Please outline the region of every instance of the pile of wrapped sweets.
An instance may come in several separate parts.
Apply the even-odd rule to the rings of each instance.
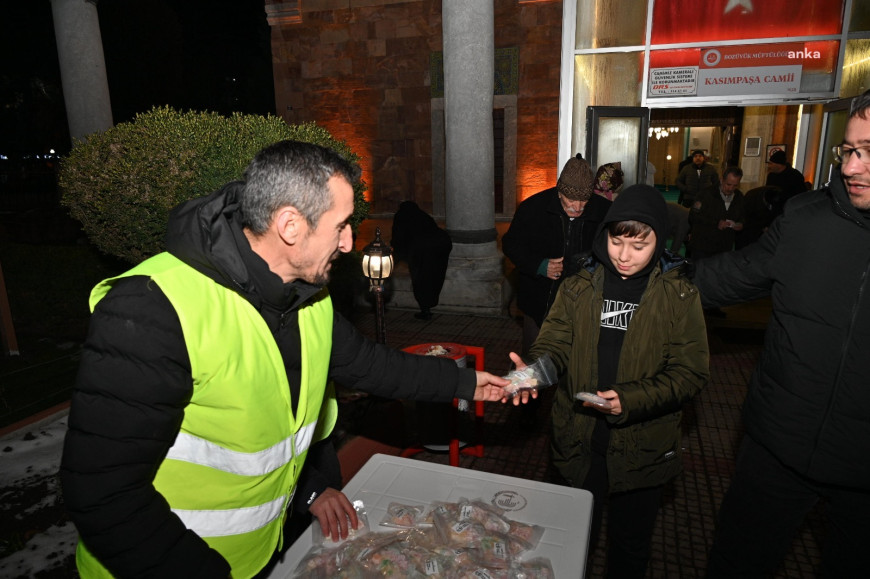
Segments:
[[[550,579],[555,576],[549,559],[531,556],[543,533],[542,527],[511,520],[499,509],[480,500],[463,499],[456,502],[434,502],[429,505],[419,505],[391,503],[384,518],[379,524],[383,532],[373,532],[360,500],[354,503],[361,525],[344,540],[333,542],[330,537],[324,538],[318,523],[312,525],[314,544],[295,570],[293,578],[351,578],[394,577],[430,579]]]

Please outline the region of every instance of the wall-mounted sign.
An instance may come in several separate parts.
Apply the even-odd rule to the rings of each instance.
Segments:
[[[664,68],[654,69],[650,71],[650,80],[649,95],[695,95],[697,91],[698,67],[679,67],[677,68]]]
[[[745,142],[744,155],[746,157],[757,157],[760,155],[761,141],[761,137],[747,137]]]
[[[791,97],[804,93],[832,91],[839,45],[838,41],[817,41],[729,46],[720,46],[713,48],[651,50],[648,96],[654,98],[681,96],[712,97],[735,97],[759,95],[781,95]]]

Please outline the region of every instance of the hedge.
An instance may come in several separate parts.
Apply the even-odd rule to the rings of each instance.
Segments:
[[[138,114],[130,123],[121,123],[104,132],[91,135],[76,143],[68,156],[62,159],[59,180],[62,196],[61,202],[82,225],[87,236],[101,251],[134,264],[162,251],[169,211],[181,202],[208,194],[231,181],[240,179],[253,156],[264,147],[280,140],[293,139],[321,145],[332,149],[355,164],[360,159],[345,143],[332,137],[327,130],[312,123],[288,125],[280,117],[238,114],[227,117],[211,112],[181,112],[168,107],[157,107],[148,112]],[[361,180],[354,184],[355,211],[350,223],[355,232],[368,213],[369,206],[363,195],[367,185]]]

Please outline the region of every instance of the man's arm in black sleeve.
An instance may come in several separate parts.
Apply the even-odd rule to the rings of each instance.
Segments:
[[[334,317],[332,354],[330,362],[330,378],[347,387],[384,397],[439,402],[447,402],[455,397],[472,401],[476,386],[476,373],[472,368],[459,368],[454,360],[430,356],[422,356],[406,353],[368,339],[361,334],[340,314],[336,313]]]
[[[154,475],[179,431],[185,408],[193,394],[189,359],[177,315],[162,291],[146,277],[135,277],[119,280],[95,308],[83,351],[71,407],[60,472],[66,508],[89,550],[115,575],[127,577],[228,577],[229,564],[197,535],[188,530],[153,486]]]
[[[740,250],[721,253],[695,262],[692,278],[701,296],[704,308],[725,306],[761,298],[770,295],[772,281],[769,270],[770,262],[779,239],[779,219],[777,219],[760,239]]]

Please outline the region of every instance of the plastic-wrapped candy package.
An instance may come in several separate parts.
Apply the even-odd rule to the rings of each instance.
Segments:
[[[340,536],[335,542],[330,535],[324,536],[319,520],[315,518],[312,527],[312,541],[313,545],[328,548],[334,547],[340,545],[357,537],[364,535],[370,531],[370,527],[364,505],[362,501],[357,500],[352,503],[357,515],[359,523],[357,530],[350,527],[347,537],[343,540]]]
[[[497,533],[492,533],[482,538],[476,551],[473,555],[481,564],[491,568],[506,568],[510,566],[511,558],[510,545],[512,541],[504,535]]]
[[[510,527],[507,533],[510,537],[520,540],[529,545],[529,549],[536,549],[544,532],[544,528],[540,526],[521,522],[513,520],[509,520]]]
[[[481,523],[470,520],[459,521],[455,520],[447,520],[436,516],[435,527],[444,543],[449,546],[468,549],[472,550],[472,554],[478,562],[482,560],[487,564],[491,564],[495,561],[518,556],[529,550],[531,546],[524,541],[496,531],[488,531]]]
[[[453,564],[453,557],[448,553],[437,553],[436,542],[433,529],[407,529],[392,533],[373,533],[363,538],[368,544],[365,548],[358,550],[355,558],[370,576],[385,577],[410,577],[415,578],[432,577],[436,578],[446,577]]]
[[[449,559],[451,562],[451,569],[457,568],[463,565],[475,563],[476,560],[473,556],[473,549],[461,547],[441,546],[437,546],[432,549],[433,554]]]
[[[416,570],[410,556],[410,549],[404,546],[396,534],[390,534],[392,540],[383,542],[376,547],[366,551],[364,557],[359,558],[359,562],[368,574],[379,577],[397,577],[416,579],[421,579],[426,576]]]
[[[446,520],[441,518],[436,515],[435,526],[443,542],[447,545],[466,548],[478,548],[482,539],[487,535],[487,531],[481,524],[468,520],[464,521]]]
[[[451,579],[513,579],[512,571],[508,568],[499,569],[489,568],[483,565],[474,563],[461,565],[451,575]]]
[[[349,548],[352,543],[346,543],[342,546],[327,549],[316,547],[312,548],[300,562],[292,575],[293,579],[330,579],[334,578],[351,579],[363,579],[365,575],[365,569],[356,561],[355,550]]]
[[[459,502],[435,501],[431,504],[431,508],[422,521],[432,524],[434,524],[436,516],[443,518],[451,517],[454,518],[458,518],[459,506]]]
[[[579,392],[575,394],[575,398],[584,402],[587,402],[602,408],[608,409],[612,407],[612,405],[610,401],[595,394],[590,392]]]
[[[425,507],[420,505],[410,505],[393,502],[390,503],[384,516],[380,523],[381,526],[397,528],[412,528],[422,523],[425,511]]]
[[[550,560],[542,557],[538,557],[527,561],[516,562],[511,566],[512,579],[554,579],[555,575]]]
[[[503,389],[509,397],[514,397],[524,390],[533,390],[542,388],[556,384],[558,381],[558,374],[555,366],[549,356],[545,354],[530,364],[521,369],[514,369],[503,377],[511,381],[511,383]]]
[[[486,530],[507,533],[510,529],[510,521],[503,516],[503,511],[478,499],[472,500],[461,498],[456,503],[445,502],[434,502],[431,511],[432,522],[437,517],[445,524],[467,521],[473,521],[483,525]]]
[[[458,520],[462,521],[467,520],[473,520],[481,524],[489,531],[495,531],[503,533],[507,533],[510,529],[510,522],[502,516],[503,511],[480,500],[474,500],[460,499],[459,503]]]

